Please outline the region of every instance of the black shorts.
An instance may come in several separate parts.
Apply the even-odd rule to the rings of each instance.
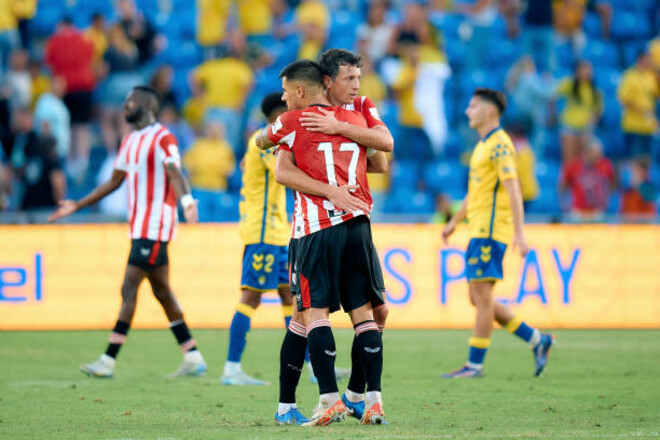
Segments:
[[[151,271],[157,268],[168,264],[169,262],[167,250],[168,242],[161,242],[145,239],[134,239],[131,243],[131,248],[128,260],[128,264],[139,268],[146,271]]]
[[[312,307],[317,308],[329,307],[331,313],[342,307],[347,312],[369,303],[376,306],[384,303],[383,294],[385,290],[381,266],[372,240],[370,222],[366,217],[362,216],[340,224],[291,241],[289,247],[289,263],[291,292],[296,298],[299,311]]]
[[[87,123],[91,121],[92,114],[92,107],[93,103],[92,98],[92,92],[88,91],[78,91],[69,93],[64,96],[63,100],[70,113],[71,121],[72,124],[76,124]]]

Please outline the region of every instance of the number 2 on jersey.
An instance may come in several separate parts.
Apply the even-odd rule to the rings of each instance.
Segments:
[[[339,150],[341,152],[351,152],[352,154],[348,169],[348,185],[356,185],[357,181],[356,178],[356,173],[360,149],[356,143],[341,143]],[[317,151],[323,151],[326,167],[326,171],[329,185],[338,186],[335,171],[333,151],[331,142],[323,142],[319,144]]]

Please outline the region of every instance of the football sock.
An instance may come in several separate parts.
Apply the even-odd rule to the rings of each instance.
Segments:
[[[511,333],[517,336],[527,342],[533,347],[540,342],[540,331],[529,326],[523,321],[519,317],[515,317],[505,325],[505,329]]]
[[[356,393],[352,391],[348,388],[345,393],[346,399],[351,402],[356,403],[363,401],[365,397],[365,393]]]
[[[170,322],[170,328],[174,335],[179,345],[181,350],[184,354],[188,352],[197,350],[196,341],[192,337],[185,321],[183,319]]]
[[[481,369],[482,367],[487,350],[490,345],[490,338],[474,337],[474,336],[469,339],[469,355],[467,365],[472,368]]]
[[[238,305],[230,326],[229,337],[229,346],[228,350],[227,361],[239,363],[241,362],[242,355],[246,345],[246,336],[250,329],[251,318],[254,313],[255,309],[246,304],[240,303]]]
[[[355,325],[356,338],[359,345],[359,349],[367,385],[367,392],[381,390],[381,379],[383,367],[383,346],[381,333],[378,331],[378,327],[373,319]]]
[[[307,327],[308,347],[313,369],[318,381],[320,394],[338,393],[334,367],[336,355],[336,349],[335,342],[329,320],[324,319],[314,321]]]
[[[109,343],[105,354],[111,358],[115,359],[121,347],[125,341],[130,327],[130,324],[126,322],[117,320],[114,328],[110,335],[109,339]]]
[[[278,415],[282,415],[286,414],[289,410],[293,408],[297,408],[296,404],[294,403],[290,404],[286,403],[279,403],[278,406]]]
[[[353,393],[363,395],[366,385],[366,380],[362,358],[360,352],[359,343],[356,336],[353,341],[351,352],[351,373],[347,387],[347,392],[350,391]]]
[[[291,321],[282,344],[280,355],[280,373],[279,377],[280,391],[279,400],[280,404],[295,404],[296,401],[295,396],[296,390],[303,368],[304,356],[307,346],[306,326],[295,321]]]

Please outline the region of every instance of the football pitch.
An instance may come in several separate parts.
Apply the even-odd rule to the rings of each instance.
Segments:
[[[198,330],[193,333],[209,365],[209,372],[202,378],[164,379],[179,366],[181,355],[169,331],[132,331],[119,357],[113,379],[90,379],[78,371],[78,364],[95,360],[105,347],[109,332],[0,332],[0,439],[299,439],[314,438],[343,439],[361,438],[400,439],[660,439],[660,331],[556,331],[557,345],[551,353],[549,364],[543,378],[533,378],[533,359],[527,345],[502,331],[495,331],[483,378],[464,380],[439,379],[440,374],[458,368],[466,358],[468,331],[387,331],[385,335],[384,407],[389,426],[359,426],[354,418],[325,428],[305,428],[274,425],[273,418],[278,398],[278,357],[283,330],[252,330],[242,365],[247,373],[272,382],[268,387],[226,387],[218,382],[227,348],[227,330]],[[310,384],[305,369],[298,392],[298,405],[309,416],[318,396],[316,386]],[[352,331],[336,331],[338,366],[348,366]]]

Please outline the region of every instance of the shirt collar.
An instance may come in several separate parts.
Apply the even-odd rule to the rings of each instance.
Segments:
[[[496,132],[501,129],[501,126],[498,126],[492,130],[484,136],[485,137],[481,139],[481,142],[486,142],[489,138],[491,136]]]

